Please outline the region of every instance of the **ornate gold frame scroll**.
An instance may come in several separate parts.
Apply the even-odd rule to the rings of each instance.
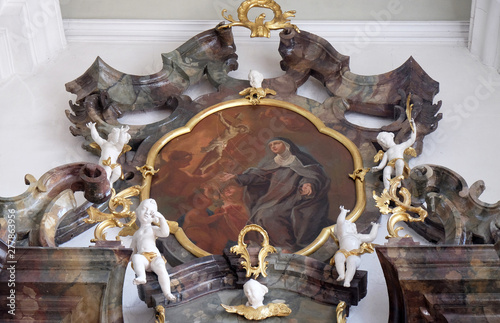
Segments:
[[[202,111],[195,116],[184,126],[176,129],[166,134],[154,144],[148,154],[144,168],[157,170],[156,163],[162,158],[160,154],[163,148],[170,144],[174,147],[181,136],[191,133],[195,127],[207,117],[216,118],[218,113],[222,113],[227,114],[231,113],[231,109],[246,109],[269,108],[281,110],[285,113],[296,114],[306,119],[312,124],[311,128],[316,128],[319,136],[325,135],[337,141],[337,145],[343,149],[352,162],[352,168],[349,172],[344,174],[348,181],[355,181],[352,190],[355,195],[353,202],[354,206],[348,218],[353,221],[357,220],[364,210],[366,203],[366,199],[364,187],[363,176],[357,176],[352,174],[359,174],[363,168],[363,164],[361,156],[355,144],[338,132],[325,126],[321,120],[308,111],[298,106],[288,102],[273,99],[263,98],[256,106],[245,99],[240,99],[223,102],[208,108]],[[207,256],[211,254],[199,247],[189,239],[180,225],[178,230],[172,232],[179,243],[188,251],[197,257]],[[333,225],[324,227],[314,241],[304,248],[295,252],[301,255],[309,255],[318,250],[329,238]],[[152,180],[158,174],[154,172],[145,172],[143,175],[142,191],[140,196],[141,200],[151,197]],[[330,212],[337,212],[334,209]],[[322,147],[322,149],[327,149],[327,147]],[[159,180],[159,176],[154,180]]]
[[[244,227],[241,231],[238,237],[238,245],[231,247],[230,251],[239,255],[244,259],[241,262],[241,264],[246,271],[246,278],[253,276],[254,279],[257,279],[260,274],[264,277],[267,277],[267,271],[266,273],[268,262],[265,260],[269,252],[270,253],[275,253],[276,249],[269,244],[269,238],[266,231],[261,227],[255,224],[251,224]],[[252,266],[251,262],[251,258],[244,240],[245,235],[251,231],[255,231],[261,234],[263,238],[263,241],[258,256],[258,266]]]

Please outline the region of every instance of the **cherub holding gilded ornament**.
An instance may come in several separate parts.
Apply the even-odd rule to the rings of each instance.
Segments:
[[[410,92],[406,99],[406,116],[409,121],[412,132],[408,140],[397,145],[394,140],[394,133],[386,132],[380,132],[377,137],[377,142],[381,145],[385,152],[381,150],[375,155],[374,159],[375,163],[380,161],[379,165],[372,168],[371,171],[375,172],[383,169],[383,179],[384,187],[387,191],[390,186],[390,180],[394,177],[400,176],[409,177],[410,169],[404,158],[404,154],[416,157],[416,150],[411,146],[415,143],[417,135],[415,122],[412,116],[412,112],[413,104],[410,104],[412,95]]]
[[[385,190],[390,188],[390,181],[394,173],[396,177],[403,175],[403,176],[408,177],[410,169],[404,158],[404,154],[416,156],[415,150],[411,147],[415,142],[417,134],[414,120],[412,118],[410,122],[412,131],[409,139],[402,143],[396,144],[394,140],[394,133],[386,132],[380,132],[377,137],[377,141],[385,151],[380,150],[374,158],[375,162],[381,162],[370,170],[373,172],[383,170],[383,181]]]

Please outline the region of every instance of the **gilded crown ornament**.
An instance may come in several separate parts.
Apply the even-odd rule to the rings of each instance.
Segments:
[[[293,27],[298,33],[299,31],[298,27],[290,23],[289,17],[294,17],[296,10],[287,11],[283,13],[280,6],[274,0],[248,0],[241,3],[241,4],[237,11],[239,20],[235,20],[231,15],[226,15],[227,11],[225,8],[222,12],[222,16],[231,23],[221,26],[221,28],[226,28],[234,26],[242,26],[251,30],[251,37],[265,37],[269,38],[271,30],[283,29],[287,27]],[[274,18],[270,21],[264,22],[266,15],[263,13],[258,16],[253,23],[248,18],[248,11],[253,8],[256,7],[272,10],[274,14]]]

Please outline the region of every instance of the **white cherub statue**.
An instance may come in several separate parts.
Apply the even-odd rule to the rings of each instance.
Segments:
[[[117,163],[117,159],[124,151],[124,147],[129,147],[127,144],[131,137],[128,133],[129,127],[124,125],[120,128],[113,128],[109,134],[107,140],[103,139],[99,134],[96,128],[96,124],[93,122],[89,122],[86,126],[90,129],[92,138],[99,147],[101,151],[101,155],[99,160],[99,164],[102,165],[106,172],[109,181],[111,185],[119,179],[122,175],[122,170],[121,165]]]
[[[268,292],[268,288],[254,279],[249,279],[243,286],[244,293],[247,298],[247,304],[234,306],[220,304],[228,313],[235,313],[243,316],[248,320],[263,320],[269,317],[276,316],[287,316],[291,313],[291,309],[284,303],[272,302],[266,305],[263,304],[264,297]]]
[[[263,305],[264,296],[268,293],[268,288],[264,285],[253,279],[251,279],[243,285],[244,294],[247,298],[246,306],[252,307],[256,309]]]
[[[250,70],[248,77],[249,79],[250,85],[254,88],[262,88],[262,83],[264,79],[263,74],[262,74],[256,70]]]
[[[268,88],[263,89],[262,84],[264,80],[264,76],[259,72],[255,70],[250,70],[248,77],[251,87],[245,89],[238,94],[245,96],[254,105],[259,103],[261,99],[266,97],[268,94],[272,95],[276,95],[276,91]]]
[[[416,128],[413,118],[410,122],[412,131],[410,138],[404,142],[397,145],[394,141],[394,134],[389,132],[380,132],[377,137],[377,141],[386,152],[380,151],[375,157],[375,162],[380,161],[379,165],[371,169],[372,173],[383,169],[383,181],[385,190],[390,188],[390,181],[394,172],[396,177],[403,175],[408,176],[410,170],[404,158],[404,154],[411,154],[415,156],[417,155],[407,150],[413,145],[416,139]]]
[[[165,265],[166,261],[160,253],[156,245],[156,237],[167,237],[170,232],[169,226],[162,214],[157,211],[157,205],[155,199],[147,199],[142,201],[136,210],[136,216],[140,223],[140,228],[134,234],[132,240],[131,248],[133,248],[132,263],[132,267],[136,275],[133,283],[137,285],[146,283],[146,271],[152,271],[157,274],[159,283],[164,296],[170,301],[177,299],[171,294],[170,283],[170,279]],[[152,222],[159,223],[159,226],[153,225]]]
[[[350,221],[346,219],[346,214],[350,211],[341,206],[340,207],[341,211],[337,219],[337,222],[335,226],[335,235],[338,240],[339,245],[339,249],[335,254],[331,262],[332,266],[334,262],[338,275],[338,281],[344,280],[343,287],[350,287],[350,283],[354,276],[356,271],[360,264],[360,256],[361,254],[374,251],[373,246],[370,242],[376,238],[380,224],[376,223],[372,223],[372,228],[369,234],[358,234],[356,225]]]

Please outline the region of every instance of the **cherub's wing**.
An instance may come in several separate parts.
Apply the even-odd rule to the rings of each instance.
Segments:
[[[377,154],[374,157],[374,162],[376,162],[376,163],[380,161],[380,159],[381,161],[384,155],[384,151],[383,150],[379,150]]]
[[[405,149],[404,154],[415,157],[417,157],[417,155],[416,151],[413,147],[409,147]]]
[[[89,146],[94,149],[97,149],[98,151],[102,151],[101,147],[95,142],[91,142]]]
[[[132,148],[130,145],[126,144],[125,144],[122,149],[121,154],[120,152],[120,156],[133,149]]]
[[[246,306],[243,305],[233,306],[221,304],[221,306],[227,311],[225,312],[231,313],[235,313],[240,315],[244,315],[245,312],[244,309]]]

